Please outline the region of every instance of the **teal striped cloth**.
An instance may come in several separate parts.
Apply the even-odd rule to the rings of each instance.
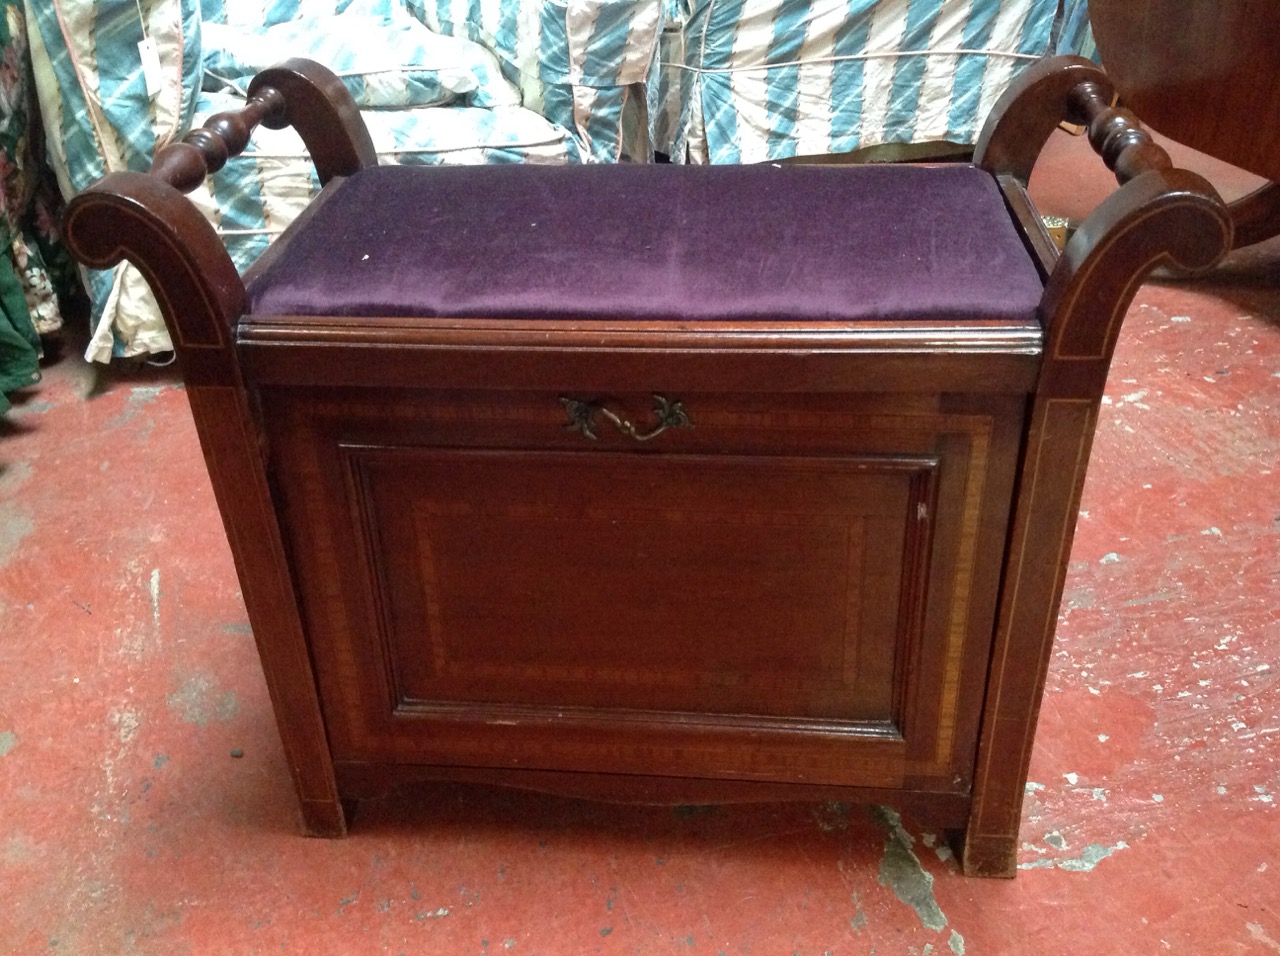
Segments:
[[[157,147],[182,135],[191,126],[201,86],[200,30],[201,14],[199,0],[160,0],[144,4],[145,23],[137,0],[26,0],[28,38],[36,87],[45,126],[47,154],[65,198],[71,196],[110,171],[147,169]],[[97,330],[89,355],[104,361],[112,354],[143,354],[170,350],[172,344],[145,282],[130,268],[115,272],[87,271],[85,275]],[[145,35],[155,41],[165,81],[153,98],[146,88],[138,48]]]
[[[503,79],[497,59],[478,44],[434,33],[407,14],[368,17],[345,14],[304,18],[249,31],[223,24],[207,23],[203,26],[204,89],[208,90],[233,89],[243,94],[255,74],[281,60],[281,51],[306,50],[309,57],[327,65],[340,77],[360,108],[381,109],[462,105],[485,108],[520,105],[519,92]]]
[[[1096,62],[1100,62],[1099,56],[1088,15],[1088,7],[1087,0],[1065,0],[1056,48],[1056,52],[1064,54],[1074,54],[1084,56]]]
[[[442,34],[468,38],[492,50],[502,62],[504,74],[522,91],[523,103],[574,134],[584,155],[595,162],[648,161],[652,157],[646,86],[654,79],[663,11],[660,0],[440,0],[405,0],[408,7],[432,29]]]
[[[661,85],[654,128],[657,148],[692,162],[734,163],[843,152],[879,144],[938,141],[973,143],[985,117],[1017,71],[1048,51],[1057,7],[1056,0],[689,0],[688,7],[674,7],[681,20],[665,29]]]

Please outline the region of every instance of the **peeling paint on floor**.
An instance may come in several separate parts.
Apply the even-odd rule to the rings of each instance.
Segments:
[[[1083,847],[1079,856],[1067,858],[1043,858],[1018,864],[1020,869],[1032,869],[1052,867],[1071,872],[1090,872],[1103,860],[1120,850],[1129,848],[1123,840],[1112,846],[1105,846],[1095,843]]]
[[[862,931],[868,924],[868,916],[859,904],[857,894],[854,894],[853,901],[855,908],[855,915],[850,918],[850,928],[856,932]]]
[[[206,674],[193,674],[184,678],[180,686],[166,697],[166,703],[184,722],[204,727],[211,722],[225,722],[234,718],[238,710],[238,699],[236,693],[230,690],[220,690],[214,678]]]
[[[126,398],[124,409],[117,415],[106,422],[106,426],[113,429],[128,425],[133,422],[142,413],[146,411],[148,406],[156,400],[159,396],[173,387],[172,385],[158,385],[136,386],[130,389]]]
[[[902,825],[900,814],[887,807],[877,806],[871,809],[872,818],[887,832],[878,879],[881,885],[889,887],[898,899],[915,910],[923,926],[933,930],[942,930],[948,923],[938,904],[933,889],[934,877],[923,869],[919,859],[913,851],[914,840]]]
[[[36,528],[32,517],[27,511],[12,503],[0,504],[0,567],[10,564],[17,554],[22,543]]]
[[[152,569],[149,584],[149,593],[151,601],[152,617],[154,626],[159,629],[160,623],[160,607],[159,607],[161,595],[160,584],[160,573],[159,569]]]
[[[9,866],[20,866],[38,862],[40,855],[40,848],[29,836],[18,834],[8,838],[0,855],[0,861]]]
[[[4,757],[11,752],[18,742],[17,736],[12,730],[0,732],[0,757]]]
[[[1251,939],[1265,946],[1267,950],[1274,952],[1280,953],[1280,943],[1271,937],[1263,926],[1257,923],[1250,922],[1245,924]]]

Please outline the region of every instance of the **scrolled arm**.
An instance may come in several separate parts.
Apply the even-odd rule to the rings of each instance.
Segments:
[[[270,90],[278,91],[284,100],[284,110],[264,117],[264,125],[274,129],[293,126],[302,138],[311,156],[322,186],[335,176],[349,176],[361,169],[378,165],[378,159],[367,128],[350,93],[336,75],[321,65],[305,58],[292,58],[255,76],[247,90],[251,99]]]
[[[212,116],[203,126],[158,152],[149,173],[114,172],[75,196],[68,205],[62,230],[69,249],[78,260],[93,268],[110,268],[127,259],[144,275],[156,297],[189,382],[228,382],[235,374],[231,342],[233,325],[247,306],[244,284],[212,225],[184,195],[244,150],[258,125],[274,128],[294,125],[312,155],[321,183],[378,162],[368,132],[348,91],[332,72],[309,60],[293,59],[256,76],[243,109]]]
[[[997,102],[983,127],[975,148],[974,163],[997,176],[1011,176],[1026,186],[1035,162],[1052,132],[1064,121],[1085,123],[1073,94],[1082,84],[1092,84],[1099,94],[1110,97],[1112,90],[1110,81],[1096,64],[1079,56],[1056,56],[1043,59],[1019,73]]]
[[[1079,57],[1063,56],[1043,59],[1019,75],[994,108],[975,148],[975,163],[996,175],[1012,176],[1026,186],[1035,162],[1053,130],[1065,120],[1087,127],[1089,142],[1122,185],[1147,171],[1172,169],[1170,157],[1141,126],[1137,117],[1129,110],[1113,106],[1116,91],[1107,77],[1094,63]]]
[[[1232,215],[1212,186],[1197,174],[1174,168],[1169,156],[1141,126],[1131,111],[1113,106],[1116,90],[1095,64],[1078,57],[1051,57],[1040,61],[1019,75],[995,107],[976,147],[975,162],[995,175],[1014,177],[1025,186],[1038,155],[1055,127],[1064,119],[1085,126],[1092,146],[1122,186],[1102,202],[1077,230],[1051,272],[1041,306],[1047,336],[1044,375],[1050,391],[1100,397],[1121,321],[1141,281],[1158,265],[1170,265],[1190,273],[1214,266],[1233,245]]]
[[[1084,221],[1068,243],[1049,278],[1042,303],[1046,329],[1046,357],[1042,387],[1056,395],[1100,396],[1123,318],[1142,280],[1158,265],[1169,265],[1192,273],[1210,269],[1232,248],[1233,228],[1230,212],[1211,185],[1196,173],[1175,169],[1153,169],[1139,174],[1104,200]]]
[[[185,196],[163,179],[143,172],[114,172],[75,196],[68,204],[63,221],[63,236],[71,253],[81,262],[93,268],[111,268],[126,258],[140,270],[154,292],[189,381],[212,381],[224,374],[233,323],[246,308],[244,285],[214,228]]]

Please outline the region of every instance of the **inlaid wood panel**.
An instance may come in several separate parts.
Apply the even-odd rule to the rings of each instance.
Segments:
[[[674,429],[645,444],[605,430],[593,441],[567,427],[561,396],[551,393],[281,390],[263,395],[282,503],[295,518],[293,546],[332,745],[339,760],[463,767],[701,776],[871,787],[922,785],[962,791],[968,778],[1006,511],[993,498],[1008,497],[1019,403],[998,398],[951,410],[938,397],[905,403],[899,397],[690,395],[691,428]],[[640,423],[651,397],[624,393],[610,400]]]
[[[818,459],[473,451],[346,447],[342,450],[356,476],[362,519],[380,549],[367,556],[381,584],[398,711],[441,699],[811,717],[896,723],[895,649],[917,640],[901,631],[919,620],[903,603],[904,576],[923,564],[938,464],[936,459]]]

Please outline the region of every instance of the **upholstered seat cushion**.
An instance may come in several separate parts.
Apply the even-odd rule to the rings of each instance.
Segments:
[[[570,167],[508,166],[436,168],[376,167],[344,180],[286,235],[248,284],[252,313],[294,315],[721,320],[893,320],[954,321],[993,319],[1033,321],[1043,285],[990,174],[969,166],[750,166],[726,167],[601,165]]]

